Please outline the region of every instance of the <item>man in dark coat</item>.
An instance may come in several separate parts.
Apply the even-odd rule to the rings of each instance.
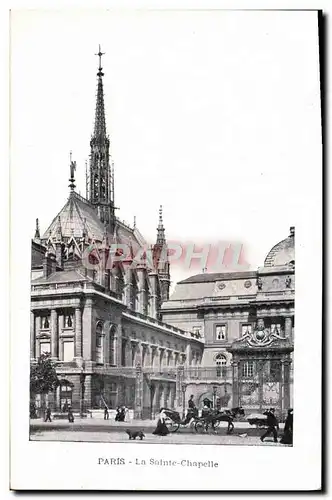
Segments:
[[[266,437],[272,433],[273,434],[274,442],[277,442],[277,439],[278,435],[277,430],[279,429],[279,425],[276,417],[274,408],[269,408],[271,409],[263,413],[266,415],[267,419],[267,425],[268,427],[266,432],[260,438],[262,442]]]
[[[71,423],[75,422],[74,421],[74,416],[71,408],[69,405],[68,410],[68,421]]]
[[[293,409],[289,409],[284,428],[284,433],[280,441],[280,443],[285,444],[293,444]]]
[[[109,418],[109,413],[108,408],[109,407],[105,406],[104,411],[104,420],[108,420]]]
[[[49,407],[46,408],[45,417],[45,422],[49,422],[47,421],[51,422],[51,408]]]

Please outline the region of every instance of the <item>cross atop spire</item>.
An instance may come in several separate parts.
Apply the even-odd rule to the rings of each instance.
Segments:
[[[104,76],[104,73],[103,75],[102,70],[101,61],[102,55],[106,54],[101,51],[101,47],[99,43],[99,49],[98,53],[94,54],[98,56],[99,56],[99,66],[97,75],[100,77]]]
[[[101,58],[105,53],[102,52],[99,44],[99,52],[96,54],[99,58],[99,66],[97,75],[98,77],[97,92],[97,96],[95,114],[94,137],[98,139],[103,142],[107,141],[106,125],[105,116],[104,98],[103,87],[103,78],[104,74],[102,71]]]

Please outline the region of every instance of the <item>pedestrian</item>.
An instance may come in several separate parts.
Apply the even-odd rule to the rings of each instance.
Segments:
[[[157,425],[155,430],[153,432],[154,435],[157,435],[164,436],[170,433],[169,432],[169,431],[166,424],[166,420],[167,416],[165,412],[164,413],[164,408],[161,408],[158,417]]]
[[[46,408],[45,415],[45,422],[49,422],[47,421],[51,422],[51,408],[49,406]]]
[[[118,408],[117,406],[116,411],[115,421],[121,421],[121,410],[119,406]]]
[[[285,423],[283,436],[282,437],[280,441],[280,443],[285,444],[293,444],[293,409],[289,409]]]
[[[68,406],[68,420],[70,423],[74,423],[74,416],[72,410],[70,406]]]
[[[264,414],[267,418],[267,425],[268,427],[266,432],[262,435],[260,439],[262,443],[265,438],[266,437],[272,433],[273,435],[274,441],[276,444],[278,435],[277,430],[279,429],[279,425],[277,419],[275,415],[275,409],[271,407],[269,411],[268,409]]]
[[[104,420],[108,420],[109,418],[109,413],[108,408],[105,404],[104,413]]]
[[[124,410],[124,420],[122,421],[128,422],[129,420],[129,410],[125,405]]]

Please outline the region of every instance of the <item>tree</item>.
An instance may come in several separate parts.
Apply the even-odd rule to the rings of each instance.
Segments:
[[[59,384],[59,382],[54,364],[49,353],[43,354],[39,357],[37,364],[31,366],[30,373],[30,393],[33,395],[39,394],[44,395],[50,392],[53,392]]]

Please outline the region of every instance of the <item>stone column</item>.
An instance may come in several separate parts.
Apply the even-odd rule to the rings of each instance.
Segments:
[[[120,323],[117,327],[115,337],[116,338],[115,343],[115,364],[119,367],[121,366],[122,352],[122,328]]]
[[[240,400],[239,389],[239,362],[237,361],[233,361],[232,363],[232,367],[233,371],[232,376],[233,380],[232,381],[232,386],[233,398],[232,405],[233,407],[237,407],[241,404]]]
[[[158,303],[157,296],[157,274],[153,273],[149,275],[151,284],[150,306],[149,311],[149,315],[154,318],[158,317],[157,316],[157,308],[158,310],[157,301]]]
[[[139,280],[138,287],[138,311],[143,314],[146,314],[146,292],[145,283],[146,285],[145,276],[145,269],[140,267],[137,268],[138,280]]]
[[[92,331],[92,299],[87,298],[84,306],[83,315],[82,344],[83,342],[83,358],[86,360],[92,360],[92,347],[91,343]]]
[[[81,358],[82,356],[82,315],[80,307],[76,307],[75,310],[75,357],[77,358]]]
[[[176,378],[176,404],[178,407],[182,407],[182,387],[184,380],[184,367],[181,365],[177,367]]]
[[[132,269],[128,266],[125,273],[126,277],[125,297],[125,303],[129,309],[132,309]]]
[[[188,345],[186,347],[186,354],[187,366],[191,366],[192,364],[192,348],[190,343],[188,343]]]
[[[292,317],[286,317],[285,320],[285,337],[290,340],[292,339]]]
[[[92,384],[91,375],[86,375],[84,385],[85,389],[84,394],[84,409],[88,409],[91,408],[92,404]]]
[[[285,410],[290,408],[290,392],[291,386],[290,373],[291,361],[286,359],[283,363],[283,384],[284,388],[283,395],[283,407]]]
[[[57,310],[52,308],[51,313],[51,354],[52,358],[57,359],[58,359],[58,327],[57,314]]]
[[[135,397],[134,414],[134,418],[137,419],[142,419],[143,403],[143,374],[142,369],[140,365],[139,364],[136,368],[135,390]]]
[[[35,341],[36,343],[35,320],[35,315],[33,311],[31,311],[30,316],[30,359],[33,360],[34,360],[36,356]]]

